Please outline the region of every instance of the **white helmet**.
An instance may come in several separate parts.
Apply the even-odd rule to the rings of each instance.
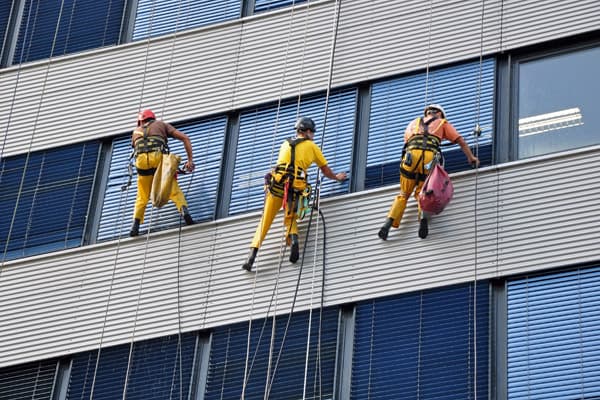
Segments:
[[[445,118],[446,118],[446,114],[442,106],[438,104],[430,104],[424,108],[424,115],[426,115],[428,110],[430,109],[434,109],[438,110],[442,113],[442,117]]]

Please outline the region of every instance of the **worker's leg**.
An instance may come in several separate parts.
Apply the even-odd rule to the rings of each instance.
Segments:
[[[143,223],[144,219],[145,210],[150,197],[150,192],[152,184],[153,175],[140,175],[138,172],[137,181],[137,194],[134,209],[134,219],[139,220],[139,223]]]
[[[260,248],[264,239],[265,238],[274,219],[282,204],[282,198],[275,196],[271,193],[267,192],[265,199],[265,203],[264,207],[263,214],[255,232],[255,234],[251,244],[251,248]]]

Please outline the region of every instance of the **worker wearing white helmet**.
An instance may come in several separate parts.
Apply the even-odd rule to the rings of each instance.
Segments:
[[[440,145],[442,140],[447,140],[460,146],[470,164],[479,165],[479,160],[473,154],[464,139],[452,125],[446,119],[446,112],[440,104],[431,104],[425,107],[423,117],[418,117],[409,124],[405,131],[404,138],[404,146],[400,170],[400,193],[393,202],[385,222],[378,232],[378,236],[386,241],[391,227],[398,228],[409,198],[414,191],[415,198],[418,198],[422,185],[432,169],[435,159],[441,157]],[[421,210],[419,210],[420,223],[419,232],[419,237],[424,238],[428,235],[428,219],[421,217]]]

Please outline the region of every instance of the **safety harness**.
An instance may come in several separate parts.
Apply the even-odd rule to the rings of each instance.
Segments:
[[[146,154],[147,158],[149,153],[158,151],[165,154],[169,153],[167,142],[162,136],[153,135],[149,135],[149,126],[155,121],[151,121],[144,126],[143,136],[135,141],[134,146],[134,152],[133,156],[137,157],[141,154]],[[137,168],[138,174],[142,176],[151,176],[156,172],[156,168],[144,169]]]
[[[430,151],[434,153],[434,162],[438,162],[442,155],[440,148],[441,143],[441,139],[432,134],[441,128],[446,121],[444,118],[434,132],[429,133],[429,124],[438,118],[433,118],[426,122],[420,116],[415,130],[417,132],[422,128],[424,133],[416,133],[405,143],[402,153],[401,161],[402,159],[403,161],[400,166],[400,174],[406,178],[415,180],[418,182],[423,181],[427,178],[427,174],[416,172],[416,168],[424,159],[425,151]],[[421,154],[413,171],[409,171],[402,167],[405,163],[408,167],[412,165],[412,154],[410,151],[415,149],[422,150]]]
[[[282,208],[291,212],[295,200],[297,200],[297,214],[299,219],[302,219],[308,207],[311,191],[311,187],[307,181],[307,173],[302,168],[295,166],[295,145],[309,139],[303,138],[288,138],[287,141],[291,148],[290,162],[286,164],[278,164],[272,172],[268,173],[265,177],[266,183],[271,193],[275,196],[283,198]]]

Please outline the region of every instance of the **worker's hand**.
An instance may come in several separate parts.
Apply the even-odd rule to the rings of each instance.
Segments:
[[[342,182],[346,180],[347,179],[347,175],[346,172],[341,172],[336,174],[336,179],[338,182]]]
[[[184,165],[184,169],[189,172],[193,172],[195,168],[195,164],[191,161],[188,160]]]
[[[474,156],[469,159],[469,163],[471,164],[473,168],[479,167],[480,162],[478,158]]]

